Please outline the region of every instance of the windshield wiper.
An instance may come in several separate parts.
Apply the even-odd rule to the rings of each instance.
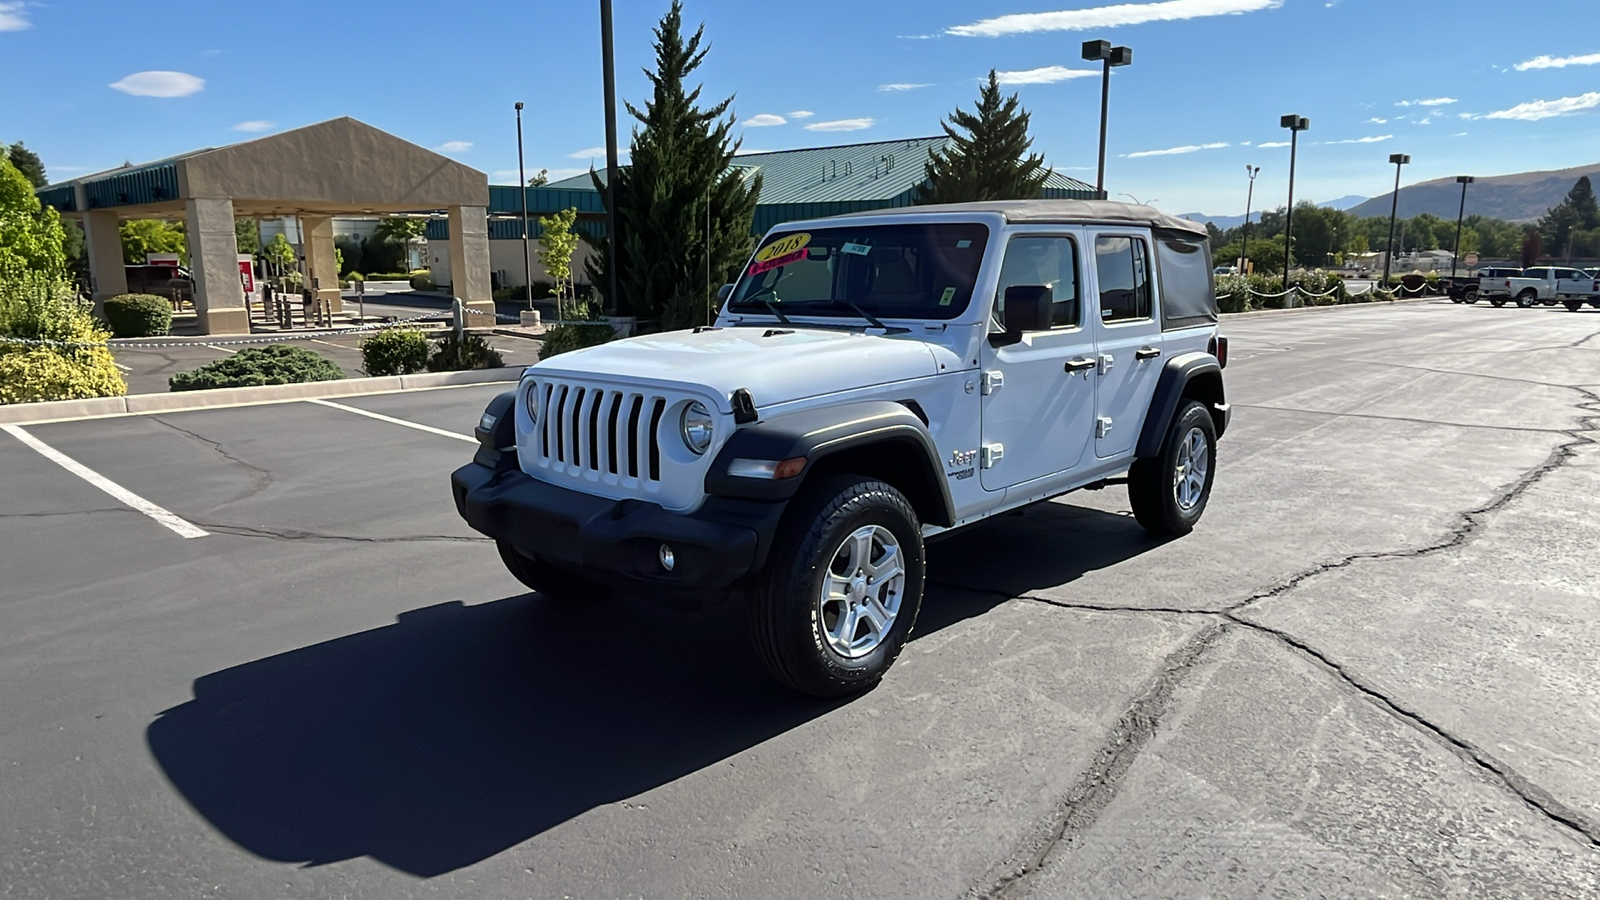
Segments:
[[[762,296],[761,301],[772,314],[783,324],[793,324],[778,308],[777,304],[772,300]]]
[[[826,306],[834,308],[848,308],[867,321],[871,326],[889,331],[892,329],[876,317],[852,301],[834,298],[823,300],[803,301],[804,306]]]

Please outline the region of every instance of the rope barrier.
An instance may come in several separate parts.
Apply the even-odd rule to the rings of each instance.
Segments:
[[[111,339],[99,342],[63,341],[5,336],[0,336],[0,343],[47,347],[98,347],[140,349],[165,349],[200,346],[219,347],[263,344],[297,340],[309,340],[374,332],[401,327],[427,318],[435,318],[440,314],[437,311],[393,322],[367,324],[335,331],[270,335],[246,338],[207,340],[203,337],[188,341],[151,342],[140,339]]]

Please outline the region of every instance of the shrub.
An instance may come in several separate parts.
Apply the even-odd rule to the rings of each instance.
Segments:
[[[143,337],[169,334],[172,320],[172,305],[166,298],[145,294],[124,294],[106,299],[103,305],[105,317],[115,337]]]
[[[409,274],[408,278],[411,289],[415,291],[432,291],[436,288],[429,270],[418,270]]]
[[[1301,296],[1305,305],[1314,306],[1332,305],[1347,302],[1347,293],[1342,280],[1336,275],[1320,269],[1301,273],[1296,280],[1303,292]]]
[[[284,344],[272,344],[267,346],[247,348],[232,356],[209,363],[189,372],[179,373],[170,379],[171,391],[181,391],[336,380],[344,378],[342,370],[331,361],[309,350]]]
[[[1218,276],[1215,280],[1215,292],[1217,297],[1219,310],[1225,313],[1245,312],[1253,308],[1249,278],[1242,274]]]
[[[412,273],[399,272],[373,271],[365,275],[365,280],[378,281],[406,281],[410,278]]]
[[[503,357],[481,335],[466,333],[459,343],[454,332],[447,332],[437,345],[427,361],[427,369],[431,372],[438,372],[502,367],[504,363]]]
[[[0,283],[0,336],[63,342],[63,345],[41,346],[0,342],[0,403],[34,402],[122,395],[127,387],[105,342],[108,335],[92,314],[90,305],[77,299],[67,282],[28,272]]]
[[[571,310],[576,321],[559,325],[546,332],[540,354],[540,359],[547,359],[562,353],[605,343],[615,339],[615,330],[607,323],[597,307],[588,303],[576,302]]]
[[[416,373],[425,370],[429,361],[429,344],[422,332],[414,330],[394,329],[379,332],[364,340],[360,346],[365,372],[370,376],[390,376]]]

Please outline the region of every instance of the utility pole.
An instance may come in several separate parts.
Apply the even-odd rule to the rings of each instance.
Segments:
[[[1392,154],[1388,161],[1396,166],[1395,188],[1392,197],[1391,219],[1388,242],[1383,274],[1382,288],[1387,291],[1391,268],[1391,263],[1395,250],[1394,243],[1398,201],[1402,166],[1410,162],[1410,155],[1400,154]]]
[[[1247,206],[1246,215],[1243,227],[1243,247],[1241,253],[1240,266],[1241,274],[1248,274],[1249,259],[1248,254],[1248,245],[1250,230],[1251,209],[1253,204],[1253,184],[1260,171],[1260,167],[1247,164],[1246,168],[1249,181],[1249,186],[1247,192]]]
[[[531,262],[529,216],[527,194],[527,182],[524,165],[522,119],[523,101],[515,102],[519,167],[519,191],[521,202],[522,241],[524,254],[525,272],[525,294],[526,308],[532,311]]]
[[[618,152],[612,5],[611,0],[600,0],[607,167],[606,201],[607,213],[607,238],[610,254],[608,265],[608,301],[612,315],[620,315],[619,274],[622,246],[617,207],[619,160]]]
[[[1280,126],[1291,130],[1291,153],[1289,175],[1288,203],[1286,211],[1285,252],[1283,287],[1285,293],[1285,307],[1294,307],[1294,296],[1290,291],[1290,273],[1292,262],[1292,217],[1294,205],[1294,183],[1298,132],[1309,129],[1309,119],[1295,115],[1281,116]]]
[[[1467,190],[1467,186],[1475,181],[1474,176],[1457,176],[1456,181],[1462,185],[1460,208],[1458,214],[1458,227],[1452,257],[1452,265],[1451,274],[1452,278],[1457,277],[1457,262],[1459,258],[1464,219],[1464,208]]]
[[[1108,40],[1085,41],[1082,46],[1082,58],[1089,61],[1103,61],[1102,99],[1096,189],[1101,199],[1107,199],[1105,187],[1105,171],[1108,125],[1109,86],[1112,67],[1131,65],[1133,52],[1127,47],[1113,47]]]

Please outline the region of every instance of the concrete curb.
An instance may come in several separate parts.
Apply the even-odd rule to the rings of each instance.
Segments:
[[[0,424],[22,425],[61,421],[289,402],[308,399],[388,393],[461,385],[519,381],[525,366],[510,366],[502,368],[317,382],[224,389],[7,405],[0,405]]]

